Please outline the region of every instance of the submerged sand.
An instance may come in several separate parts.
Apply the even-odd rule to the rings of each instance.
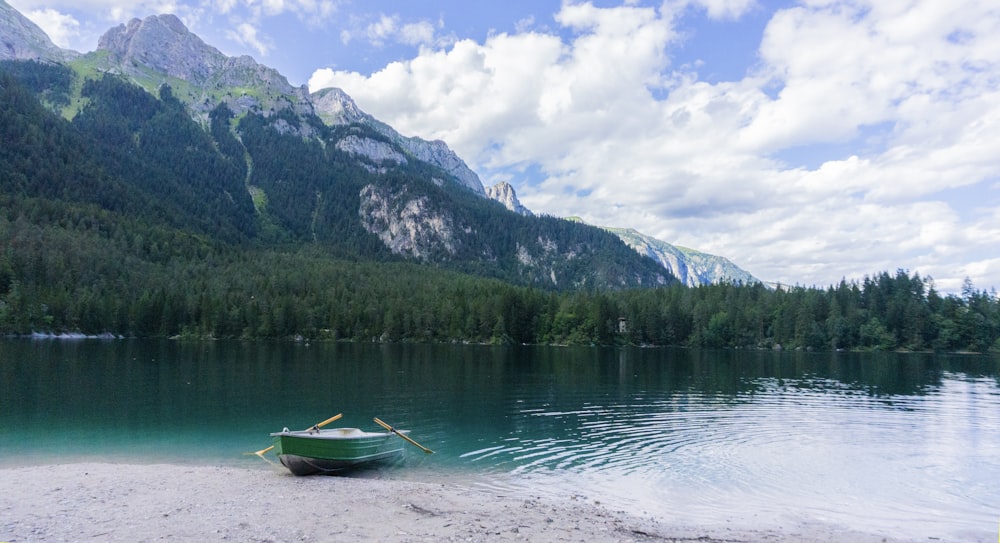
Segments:
[[[271,467],[254,468],[82,463],[0,469],[0,541],[268,541],[279,542],[306,541],[522,541],[543,542],[554,541],[789,542],[824,543],[901,541],[879,535],[844,531],[828,525],[759,530],[720,527],[702,528],[678,524],[675,519],[638,518],[577,499],[558,500],[500,494],[494,490],[450,484],[340,477],[295,477]]]

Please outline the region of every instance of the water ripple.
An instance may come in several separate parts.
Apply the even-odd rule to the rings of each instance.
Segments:
[[[574,409],[521,408],[515,415],[519,427],[532,428],[505,438],[511,441],[463,454],[463,458],[478,462],[489,461],[499,475],[492,484],[514,488],[526,480],[537,489],[537,477],[548,478],[542,486],[556,493],[591,489],[596,499],[634,505],[654,514],[683,514],[690,519],[712,518],[722,506],[738,516],[740,511],[780,510],[788,502],[820,519],[864,518],[869,508],[879,511],[881,521],[896,529],[913,517],[934,519],[941,503],[968,504],[949,514],[968,515],[971,522],[982,521],[983,510],[995,505],[994,479],[983,474],[1000,475],[1000,397],[992,380],[951,379],[921,395],[887,397],[865,393],[833,381],[783,382],[768,379],[757,382],[754,392],[733,400],[695,390],[661,395],[644,394],[640,402],[629,399],[601,405],[586,404]]]

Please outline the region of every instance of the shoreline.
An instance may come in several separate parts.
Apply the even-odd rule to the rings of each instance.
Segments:
[[[296,477],[272,465],[257,469],[238,467],[159,464],[121,464],[88,462],[0,468],[0,541],[149,541],[162,539],[212,541],[654,541],[718,543],[744,542],[863,543],[912,541],[815,524],[760,529],[687,526],[677,519],[652,519],[628,514],[575,498],[562,500],[494,491],[448,483],[431,483],[384,479],[326,476]]]
[[[1,336],[10,339],[27,339],[43,341],[72,341],[95,340],[108,341],[139,340],[195,342],[209,342],[228,341],[245,343],[264,342],[273,342],[297,344],[325,343],[336,343],[394,345],[420,344],[435,345],[455,345],[455,341],[410,342],[406,341],[371,341],[352,339],[316,337],[311,339],[300,336],[280,338],[254,338],[195,336],[180,336],[132,337],[110,332],[98,334],[86,334],[79,332],[35,332]],[[860,353],[872,353],[872,349],[864,348],[817,350],[810,348],[784,348],[778,344],[774,346],[734,346],[722,348],[726,350],[742,350],[754,352]],[[521,346],[562,348],[569,347],[603,347],[649,349],[696,349],[687,345],[659,344],[616,344],[606,345],[559,343],[522,343],[517,345]],[[873,351],[900,354],[923,354],[969,356],[997,356],[1000,351],[989,349],[982,351],[959,350],[953,351],[936,351],[932,349],[915,350],[902,348],[883,351]],[[493,347],[498,345],[488,342],[461,341],[461,345],[472,346]]]

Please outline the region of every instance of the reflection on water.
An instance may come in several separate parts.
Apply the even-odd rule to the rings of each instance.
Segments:
[[[340,411],[346,415],[338,424],[374,429],[373,415],[411,431],[414,438],[438,452],[433,457],[411,452],[405,466],[378,475],[422,480],[450,477],[511,492],[576,496],[682,523],[748,523],[759,527],[799,521],[827,522],[910,537],[993,541],[1000,505],[1000,361],[992,357],[834,353],[711,352],[686,350],[253,343],[219,342],[63,341],[0,340],[0,464],[51,462],[68,458],[244,464],[260,461],[242,454],[266,446],[268,432],[285,427],[306,427]]]

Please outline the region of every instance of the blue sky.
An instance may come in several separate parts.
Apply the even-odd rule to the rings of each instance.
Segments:
[[[995,3],[972,0],[647,0],[462,2],[449,0],[413,2],[328,0],[7,0],[49,33],[57,44],[83,52],[94,50],[102,32],[131,18],[169,12],[180,16],[192,31],[228,55],[247,54],[285,74],[293,84],[343,87],[364,109],[405,134],[446,141],[488,184],[508,180],[529,209],[557,216],[579,215],[592,224],[633,228],[671,243],[722,255],[764,280],[819,287],[900,268],[932,277],[939,291],[958,293],[966,276],[981,290],[1000,286],[1000,11]]]

